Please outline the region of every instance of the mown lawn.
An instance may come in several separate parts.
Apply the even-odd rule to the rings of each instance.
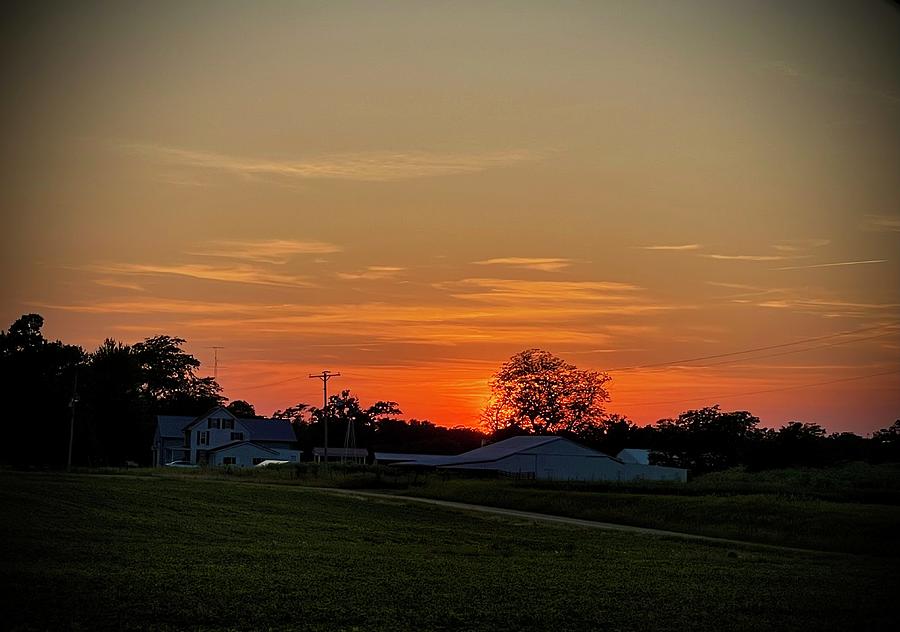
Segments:
[[[624,630],[891,629],[894,622],[895,561],[872,556],[808,553],[719,546],[639,535],[546,525],[395,502],[332,495],[297,487],[242,484],[198,478],[77,476],[4,473],[0,475],[0,538],[3,548],[0,576],[4,627],[11,629],[192,629],[306,629],[415,630],[485,629]]]

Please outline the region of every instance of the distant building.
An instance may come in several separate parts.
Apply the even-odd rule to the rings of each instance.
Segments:
[[[477,470],[498,472],[509,475],[548,480],[599,481],[667,480],[684,482],[688,478],[686,469],[650,465],[638,461],[640,455],[630,454],[624,455],[631,461],[627,462],[580,445],[563,437],[551,436],[517,436],[455,456],[440,457],[423,455],[428,457],[395,462],[397,466],[430,467],[447,470]],[[638,453],[647,451],[633,450]]]
[[[256,465],[266,460],[280,460],[295,462],[300,461],[300,454],[293,429],[289,421],[278,419],[239,419],[221,405],[198,417],[180,416],[158,416],[152,448],[154,466],[161,466],[173,462],[181,462],[194,465],[231,465],[243,467]]]
[[[616,457],[618,459],[624,463],[649,465],[649,457],[650,451],[646,449],[632,449],[630,448],[621,450]]]
[[[365,464],[368,457],[368,450],[363,448],[346,448],[328,447],[328,462],[339,462],[346,463]],[[324,447],[315,447],[313,450],[313,457],[315,462],[323,462],[325,458],[325,451]]]
[[[404,453],[382,452],[374,452],[375,464],[386,465],[401,463],[406,463],[414,461],[422,465],[433,465],[449,457],[443,455]]]

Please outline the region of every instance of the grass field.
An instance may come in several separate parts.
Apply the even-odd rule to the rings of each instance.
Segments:
[[[545,488],[519,485],[510,481],[434,480],[399,493],[423,497],[558,515],[591,520],[662,529],[709,536],[820,550],[900,557],[900,539],[897,535],[900,524],[900,507],[893,505],[837,502],[791,498],[773,494],[729,494],[683,495],[625,492],[604,492]]]
[[[389,501],[337,496],[291,486],[247,484],[193,477],[126,477],[1,473],[2,608],[8,629],[193,629],[347,629],[374,630],[527,629],[802,630],[892,629],[896,587],[895,560],[872,556],[729,547],[639,535],[533,523]]]
[[[433,474],[412,476],[389,468],[331,467],[327,476],[321,469],[310,466],[256,469],[248,468],[176,471],[161,469],[142,472],[152,476],[185,476],[370,490],[535,512],[732,539],[828,551],[874,554],[900,558],[900,503],[900,468],[895,463],[876,466],[859,463],[836,468],[779,470],[750,473],[738,470],[705,475],[686,484],[642,482],[632,483],[576,483],[475,479]]]

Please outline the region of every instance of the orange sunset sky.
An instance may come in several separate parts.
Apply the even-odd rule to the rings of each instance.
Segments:
[[[583,368],[612,371],[610,409],[643,424],[706,404],[751,411],[772,427],[796,419],[867,434],[900,416],[900,11],[887,2],[709,2],[94,2],[27,5],[6,14],[3,27],[2,328],[27,311],[45,316],[45,335],[92,349],[108,336],[130,343],[160,333],[183,337],[210,375],[216,345],[225,396],[249,400],[264,414],[300,401],[319,404],[322,384],[305,376],[326,368],[343,373],[330,387],[351,389],[364,401],[396,399],[406,415],[449,425],[476,425],[491,375],[508,356],[528,347],[544,348]]]

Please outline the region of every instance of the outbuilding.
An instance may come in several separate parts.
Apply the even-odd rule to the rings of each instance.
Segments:
[[[553,436],[517,436],[455,456],[413,460],[397,463],[403,466],[429,466],[444,470],[477,470],[498,472],[506,475],[547,480],[598,481],[660,480],[686,481],[687,471],[683,469],[652,465],[637,462],[625,463],[620,459],[583,446],[563,437]]]

